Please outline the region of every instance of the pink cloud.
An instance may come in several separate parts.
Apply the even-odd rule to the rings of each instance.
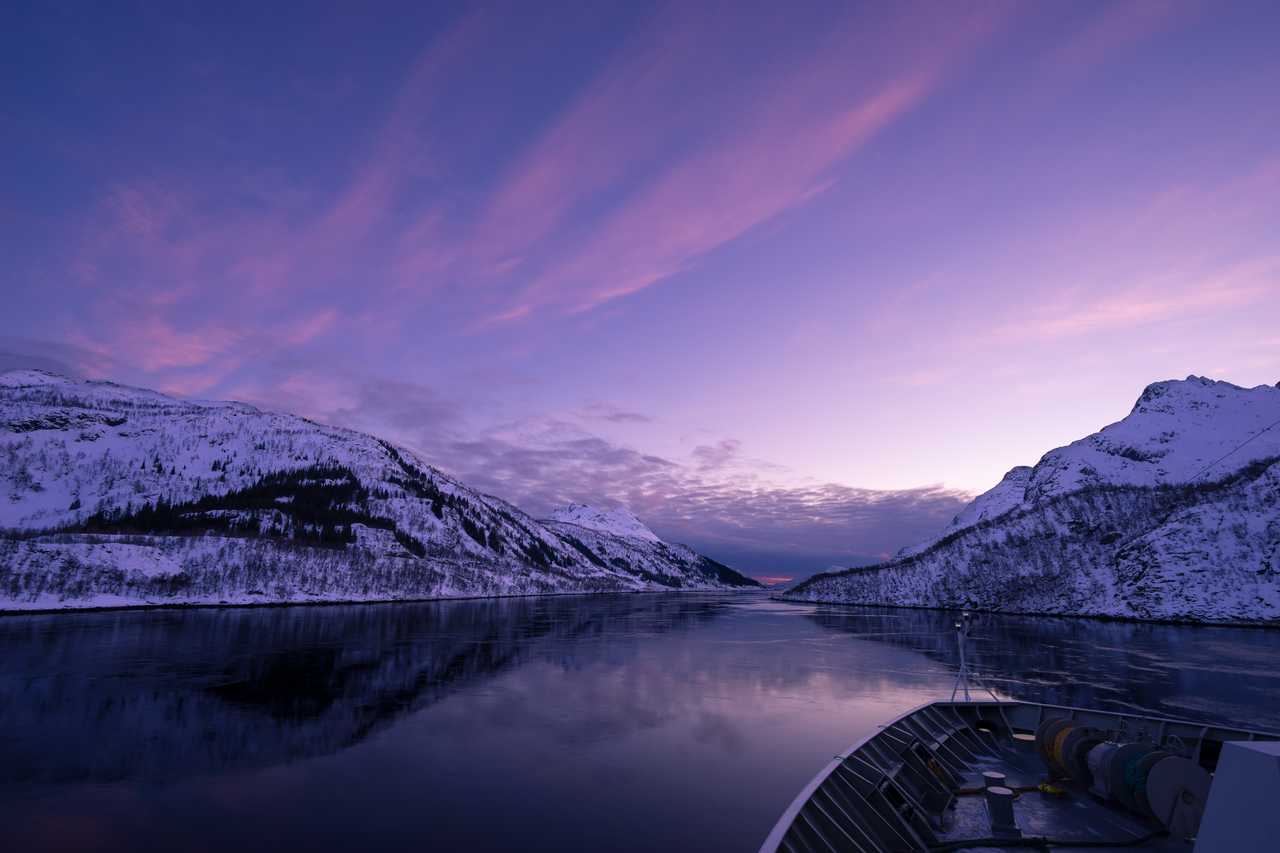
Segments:
[[[192,200],[183,194],[154,181],[119,182],[108,189],[98,203],[82,236],[76,257],[72,261],[72,268],[83,272],[78,278],[85,284],[95,284],[103,268],[125,261],[136,262],[143,268],[163,273],[165,291],[172,290],[176,282],[193,274],[201,256],[200,223],[195,215]],[[129,289],[137,292],[154,289],[135,282]]]
[[[1066,337],[1128,328],[1165,321],[1193,314],[1234,309],[1280,294],[1280,257],[1247,263],[1204,278],[1186,282],[1163,281],[1112,292],[1083,303],[1060,302],[996,331],[996,337],[1020,339]]]
[[[790,575],[751,575],[754,579],[767,586],[776,586],[790,583],[794,580],[794,576]]]
[[[742,78],[740,89],[721,99],[725,76],[740,67],[739,46],[717,16],[675,4],[654,16],[533,144],[517,158],[468,224],[435,198],[406,209],[403,187],[440,169],[430,145],[434,127],[444,120],[442,99],[484,46],[491,19],[473,14],[431,43],[413,64],[347,181],[326,204],[305,208],[295,195],[266,193],[259,207],[227,213],[210,187],[198,192],[179,181],[140,181],[119,186],[105,199],[73,265],[85,280],[125,281],[90,310],[94,322],[78,330],[84,339],[110,344],[145,371],[185,370],[218,362],[231,366],[238,350],[298,347],[356,319],[321,307],[335,298],[325,290],[358,275],[369,289],[409,289],[419,300],[442,283],[486,284],[485,292],[454,290],[473,316],[472,331],[524,319],[544,307],[578,313],[645,288],[697,262],[698,258],[824,191],[836,180],[835,167],[930,94],[960,57],[989,35],[1003,7],[968,20],[934,21],[904,12],[891,16],[886,35],[850,18],[778,72]],[[690,85],[716,95],[714,113],[702,109],[707,99],[681,96]],[[394,334],[406,311],[380,323],[377,334]],[[259,321],[275,312],[304,318],[284,325]],[[175,319],[196,312],[203,320],[194,331]]]
[[[70,336],[118,354],[121,360],[149,373],[218,365],[223,376],[234,370],[244,348],[260,352],[303,345],[331,330],[344,319],[334,310],[314,307],[337,272],[368,268],[373,245],[395,228],[386,220],[403,180],[428,168],[422,123],[450,79],[446,71],[463,67],[481,31],[479,19],[472,15],[434,41],[415,61],[352,177],[331,202],[311,214],[296,203],[267,203],[263,209],[222,211],[220,187],[202,186],[197,177],[176,175],[118,183],[103,196],[89,218],[78,251],[68,266],[85,285],[111,280],[111,290],[88,296],[87,320],[75,323]],[[173,389],[192,390],[192,380],[181,377]],[[414,254],[388,263],[422,263]],[[283,323],[261,322],[263,317],[286,316]],[[175,320],[200,315],[198,324]],[[421,236],[410,228],[406,237]]]
[[[554,124],[507,170],[504,180],[486,206],[471,239],[472,250],[480,256],[497,259],[498,272],[510,267],[529,249],[552,234],[575,208],[627,176],[648,166],[671,136],[681,89],[697,83],[688,73],[691,64],[720,61],[707,50],[716,24],[715,16],[694,13],[693,8],[677,4],[663,8],[621,51]]]
[[[117,186],[109,194],[107,204],[113,212],[116,225],[121,231],[138,239],[153,242],[159,241],[178,215],[182,205],[174,195],[156,187]]]
[[[1073,73],[1085,73],[1122,51],[1173,26],[1181,19],[1185,19],[1198,10],[1198,0],[1122,0],[1105,5],[1104,9],[1095,15],[1084,28],[1075,34],[1050,55],[1051,61],[1061,70]]]
[[[147,371],[152,372],[172,368],[183,368],[205,365],[237,344],[243,338],[239,332],[216,325],[179,329],[161,317],[153,315],[123,322],[118,330],[119,334],[117,345],[131,360]]]
[[[226,378],[226,373],[222,370],[208,370],[171,376],[162,380],[156,385],[156,389],[164,393],[179,396],[191,397],[200,395],[219,385]]]
[[[331,329],[339,319],[338,311],[331,309],[325,309],[312,314],[297,321],[289,323],[283,328],[279,337],[282,341],[291,345],[298,346],[308,343]]]
[[[665,177],[605,223],[585,251],[547,273],[533,285],[532,293],[540,295],[570,287],[570,310],[581,311],[640,290],[686,267],[701,255],[736,238],[753,227],[806,200],[823,187],[823,173],[920,100],[929,85],[920,77],[894,81],[866,100],[832,116],[824,116],[807,126],[766,123],[726,148],[707,150],[672,169]],[[790,112],[786,103],[773,103],[766,112]]]
[[[405,180],[433,169],[429,140],[430,120],[437,118],[434,108],[453,77],[475,53],[488,19],[473,13],[432,42],[415,60],[354,176],[335,201],[316,218],[287,231],[277,248],[250,262],[257,293],[281,292],[297,286],[307,273],[350,262],[353,251],[377,235],[378,230],[400,230],[402,226],[387,221]],[[435,221],[427,215],[418,225],[407,228],[401,241],[401,257],[391,263],[405,273],[432,268],[423,262],[436,240],[430,230]]]
[[[551,261],[518,296],[522,304],[554,305],[571,312],[581,312],[641,290],[692,265],[700,257],[826,190],[834,181],[833,168],[924,99],[944,80],[944,75],[997,29],[1007,14],[1004,7],[992,6],[985,14],[940,26],[922,25],[908,14],[888,26],[887,35],[873,43],[854,21],[846,21],[804,61],[769,81],[763,90],[749,91],[735,114],[726,116],[720,132],[676,160],[664,172],[635,191],[581,241],[583,247]],[[542,186],[545,174],[568,175],[574,160],[572,148],[561,160],[549,154],[516,186]],[[571,116],[592,115],[598,109],[590,94]],[[607,149],[611,140],[606,132],[590,140],[590,149]],[[615,70],[608,80],[629,75]]]

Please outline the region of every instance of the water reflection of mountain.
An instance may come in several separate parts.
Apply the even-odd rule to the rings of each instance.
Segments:
[[[631,596],[621,595],[364,606],[128,612],[19,617],[0,619],[0,644],[5,654],[0,688],[0,785],[124,779],[167,780],[216,770],[256,767],[334,752],[359,741],[403,715],[429,705],[462,686],[498,674],[540,654],[553,654],[558,641],[678,630],[716,617],[712,601],[690,596]]]
[[[64,782],[157,781],[272,766],[342,751],[417,710],[432,706],[432,726],[451,728],[468,743],[517,728],[530,742],[566,745],[617,739],[680,721],[696,720],[695,739],[742,744],[762,719],[775,728],[815,701],[841,720],[884,715],[946,689],[957,661],[951,614],[935,611],[774,604],[752,596],[673,594],[566,597],[393,605],[107,612],[0,618],[0,791]],[[977,615],[970,657],[986,683],[1016,697],[1067,704],[1130,708],[1280,730],[1280,632]],[[454,691],[466,691],[465,701],[439,703]],[[500,690],[484,689],[502,675]]]
[[[970,665],[981,683],[1015,698],[1059,704],[1143,711],[1280,731],[1280,632],[1252,629],[1172,625],[1045,617],[974,614],[968,653]],[[956,669],[959,659],[954,627],[957,612],[889,608],[819,607],[810,616],[827,629],[914,650]]]

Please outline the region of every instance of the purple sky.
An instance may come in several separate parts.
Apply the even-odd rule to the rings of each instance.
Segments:
[[[35,365],[201,397],[236,398],[374,432],[416,447],[443,469],[537,513],[566,500],[626,504],[658,531],[755,573],[793,575],[875,558],[941,529],[967,494],[993,486],[1005,470],[1124,416],[1146,383],[1196,372],[1252,386],[1280,377],[1280,3],[1125,2],[680,4],[349,5],[179,4],[7,4],[0,16],[1,367]]]

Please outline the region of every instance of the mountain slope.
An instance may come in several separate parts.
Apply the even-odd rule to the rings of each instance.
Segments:
[[[367,435],[235,403],[186,401],[106,382],[80,382],[36,370],[0,373],[0,609],[167,603],[357,600],[755,585],[750,580],[656,540],[636,540],[635,556],[606,557],[496,498],[475,492],[403,449]]]
[[[756,581],[747,579],[728,567],[700,554],[685,546],[663,542],[637,519],[625,510],[602,511],[576,504],[554,512],[552,520],[544,522],[561,540],[568,543],[601,568],[610,568],[637,575],[649,581],[665,586],[680,587],[705,583],[735,587],[760,586]],[[558,520],[577,517],[578,521]],[[696,579],[691,585],[688,578]]]
[[[611,535],[654,542],[661,540],[633,514],[622,508],[602,510],[581,504],[571,504],[554,511],[549,521],[555,523],[569,524]]]
[[[1000,484],[965,507],[941,538],[906,550],[885,564],[814,577],[789,591],[787,596],[811,600],[941,607],[968,607],[999,611],[1096,615],[1212,622],[1280,622],[1280,388],[1265,386],[1249,389],[1196,377],[1148,386],[1127,418],[1084,439],[1047,453],[1036,466],[1014,468]]]
[[[1019,508],[1027,508],[1053,497],[1091,486],[1120,485],[1148,486],[1185,484],[1200,476],[1220,477],[1255,461],[1280,455],[1280,428],[1265,429],[1280,419],[1280,388],[1265,385],[1247,389],[1225,382],[1190,375],[1186,380],[1170,380],[1147,385],[1127,417],[1069,445],[1051,450],[1033,467],[1019,466],[1010,470],[999,484],[967,505],[938,538]],[[905,549],[903,553],[919,553],[938,539]]]

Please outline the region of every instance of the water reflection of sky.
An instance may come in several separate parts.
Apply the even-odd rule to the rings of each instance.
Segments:
[[[0,820],[21,849],[136,849],[141,842],[185,848],[382,849],[397,847],[568,849],[751,849],[806,780],[836,751],[911,705],[950,694],[956,653],[948,613],[793,606],[756,596],[665,595],[382,606],[91,614],[0,619]],[[1280,729],[1280,633],[979,616],[971,653],[977,668],[995,690],[1032,699],[1147,710]]]

